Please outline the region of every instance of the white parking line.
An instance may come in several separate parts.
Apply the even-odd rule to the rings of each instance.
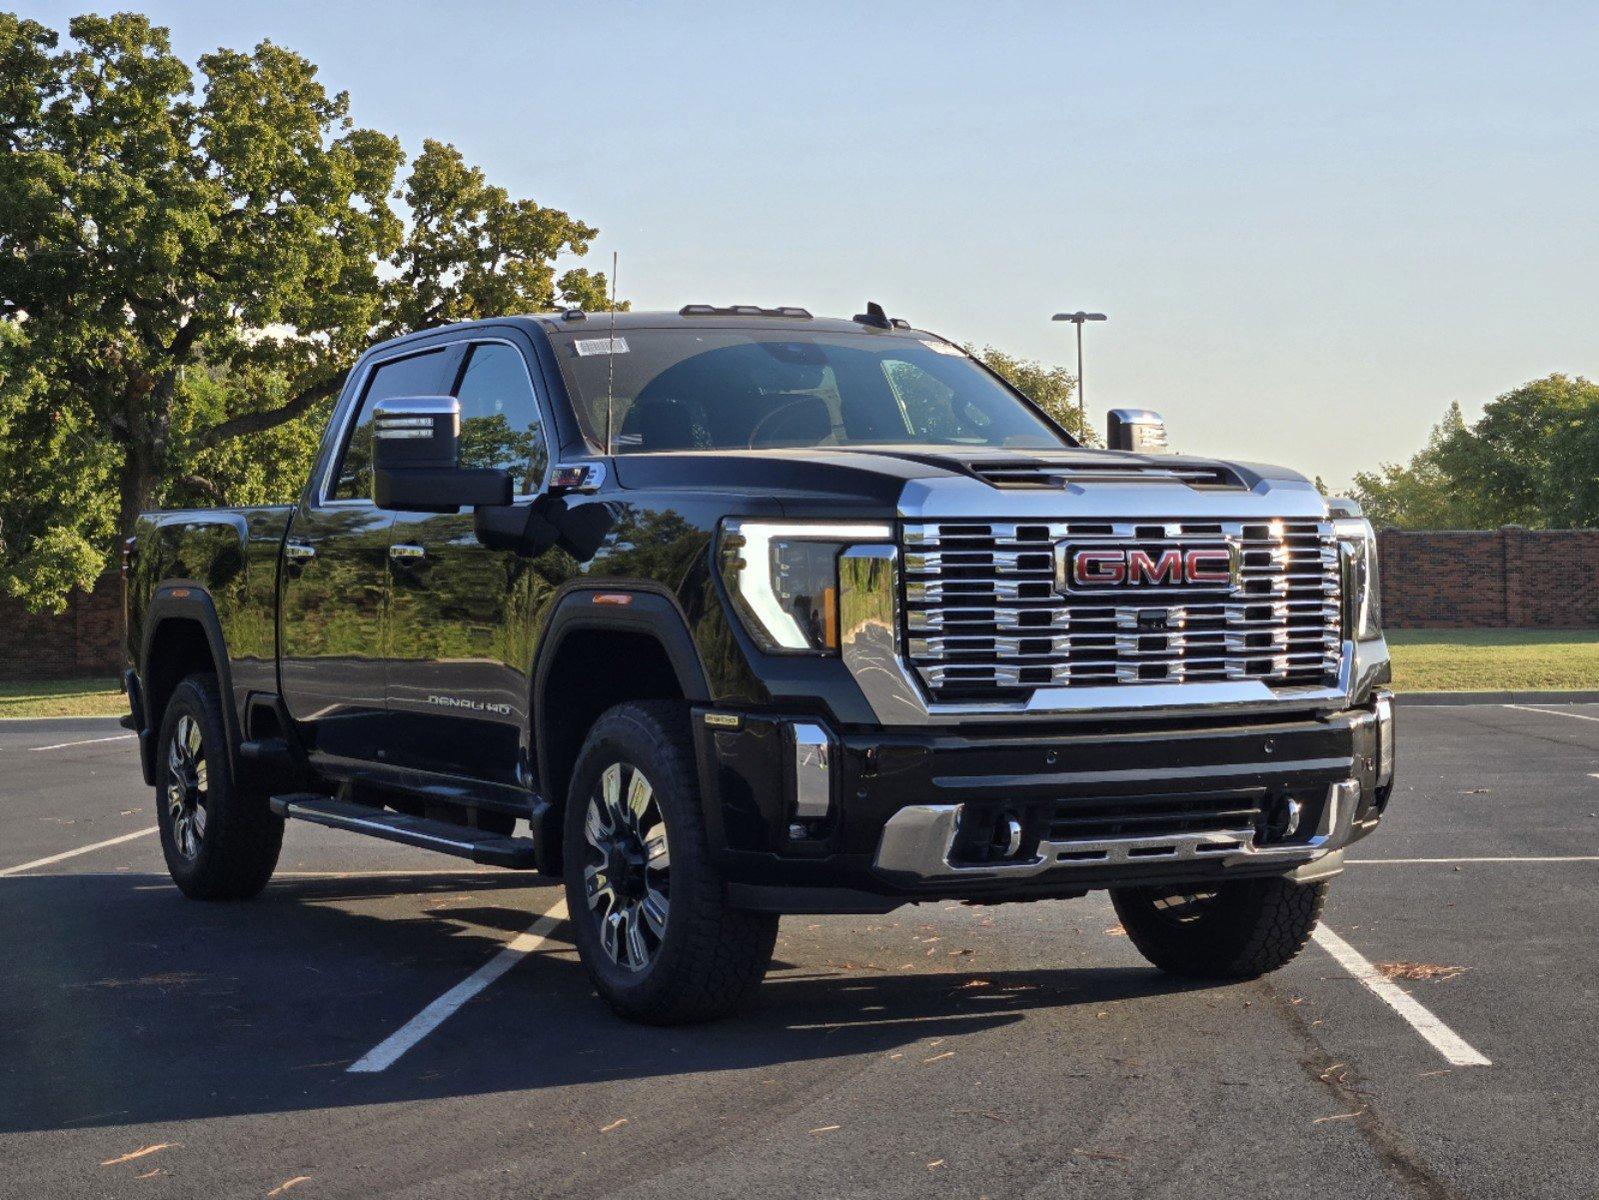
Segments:
[[[1491,1061],[1464,1040],[1409,994],[1383,975],[1348,943],[1325,926],[1317,926],[1313,939],[1354,977],[1401,1016],[1408,1023],[1453,1066],[1492,1066]]]
[[[1385,865],[1456,864],[1487,863],[1485,864],[1599,862],[1599,855],[1583,855],[1579,856],[1517,856],[1495,857],[1419,858],[1398,858],[1367,860],[1346,860],[1346,865]]]
[[[503,879],[514,877],[505,868],[495,867],[480,868],[408,869],[390,869],[347,871],[274,871],[273,879],[301,878],[312,879],[361,879],[371,877],[423,877],[496,876]],[[542,886],[546,882],[544,878],[536,876],[524,881],[529,886]]]
[[[34,751],[46,751],[107,742],[134,739],[136,734],[131,733],[68,742],[29,748]]]
[[[1501,707],[1509,709],[1554,715],[1589,721],[1599,722],[1599,716],[1595,716],[1566,711],[1558,708],[1533,706],[1516,704],[1506,704]]]
[[[0,877],[12,876],[126,842],[158,832],[158,827],[153,826],[134,831],[123,835],[8,868],[0,869]]]
[[[502,976],[526,956],[542,947],[555,927],[567,917],[566,903],[563,897],[524,933],[516,937],[492,959],[467,978],[432,1002],[416,1016],[348,1068],[347,1073],[376,1073],[385,1070],[469,1001]]]

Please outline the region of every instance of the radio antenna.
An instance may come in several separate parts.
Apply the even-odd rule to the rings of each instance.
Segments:
[[[610,329],[608,340],[608,377],[605,434],[605,452],[607,457],[613,456],[613,432],[614,360],[615,356],[617,275],[618,253],[613,250],[613,269],[611,275]]]

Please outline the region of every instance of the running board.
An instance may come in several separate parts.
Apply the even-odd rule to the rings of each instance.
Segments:
[[[516,869],[533,869],[536,865],[535,843],[530,839],[506,836],[438,820],[401,814],[368,805],[319,794],[304,793],[271,796],[270,808],[279,815],[465,858],[479,864]]]

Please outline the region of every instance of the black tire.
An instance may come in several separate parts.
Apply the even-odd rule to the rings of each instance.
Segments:
[[[677,701],[653,701],[622,704],[604,713],[591,729],[574,768],[564,820],[564,869],[567,903],[581,960],[601,997],[619,1016],[658,1025],[700,1022],[726,1015],[752,1001],[773,954],[779,917],[731,910],[725,903],[723,882],[712,861],[700,798],[687,707]],[[635,775],[643,779],[649,807],[629,827],[624,818],[607,829],[592,829],[609,850],[596,850],[586,829],[591,803],[603,818],[605,807],[602,780],[612,766],[624,797]],[[614,949],[607,949],[604,931],[611,913],[619,913],[609,938]],[[629,911],[639,939],[637,948],[627,935]],[[632,965],[633,949],[642,947],[641,966]],[[650,921],[647,909],[665,916],[658,926]],[[591,871],[595,880],[595,904],[589,902]],[[633,868],[639,877],[628,887],[623,882]],[[650,868],[663,852],[668,866]]]
[[[1111,890],[1112,903],[1130,940],[1151,963],[1167,973],[1188,978],[1211,980],[1237,980],[1254,978],[1280,968],[1297,956],[1308,942],[1322,914],[1328,882],[1296,883],[1279,877],[1211,885],[1162,886]]]
[[[175,688],[162,720],[156,750],[157,808],[160,837],[170,875],[186,897],[205,900],[247,899],[259,893],[270,879],[280,854],[284,822],[270,811],[265,792],[240,785],[233,772],[217,676],[208,672],[190,675]],[[181,728],[188,754],[174,751]]]

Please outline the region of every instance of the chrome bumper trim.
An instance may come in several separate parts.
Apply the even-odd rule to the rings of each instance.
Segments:
[[[826,820],[831,809],[832,799],[831,765],[832,755],[831,741],[825,729],[814,723],[802,722],[792,725],[794,747],[795,817],[803,821]]]
[[[906,806],[885,824],[873,866],[882,873],[925,881],[990,878],[1021,879],[1052,871],[1197,861],[1220,860],[1224,867],[1279,862],[1287,866],[1315,862],[1340,849],[1348,840],[1362,789],[1356,780],[1331,784],[1318,828],[1307,842],[1281,846],[1254,846],[1254,829],[1163,836],[1041,843],[1034,859],[1017,863],[960,865],[950,862],[964,804]]]
[[[1393,692],[1383,689],[1376,694],[1373,705],[1377,726],[1377,760],[1376,787],[1381,788],[1391,783],[1394,776],[1394,713]]]

